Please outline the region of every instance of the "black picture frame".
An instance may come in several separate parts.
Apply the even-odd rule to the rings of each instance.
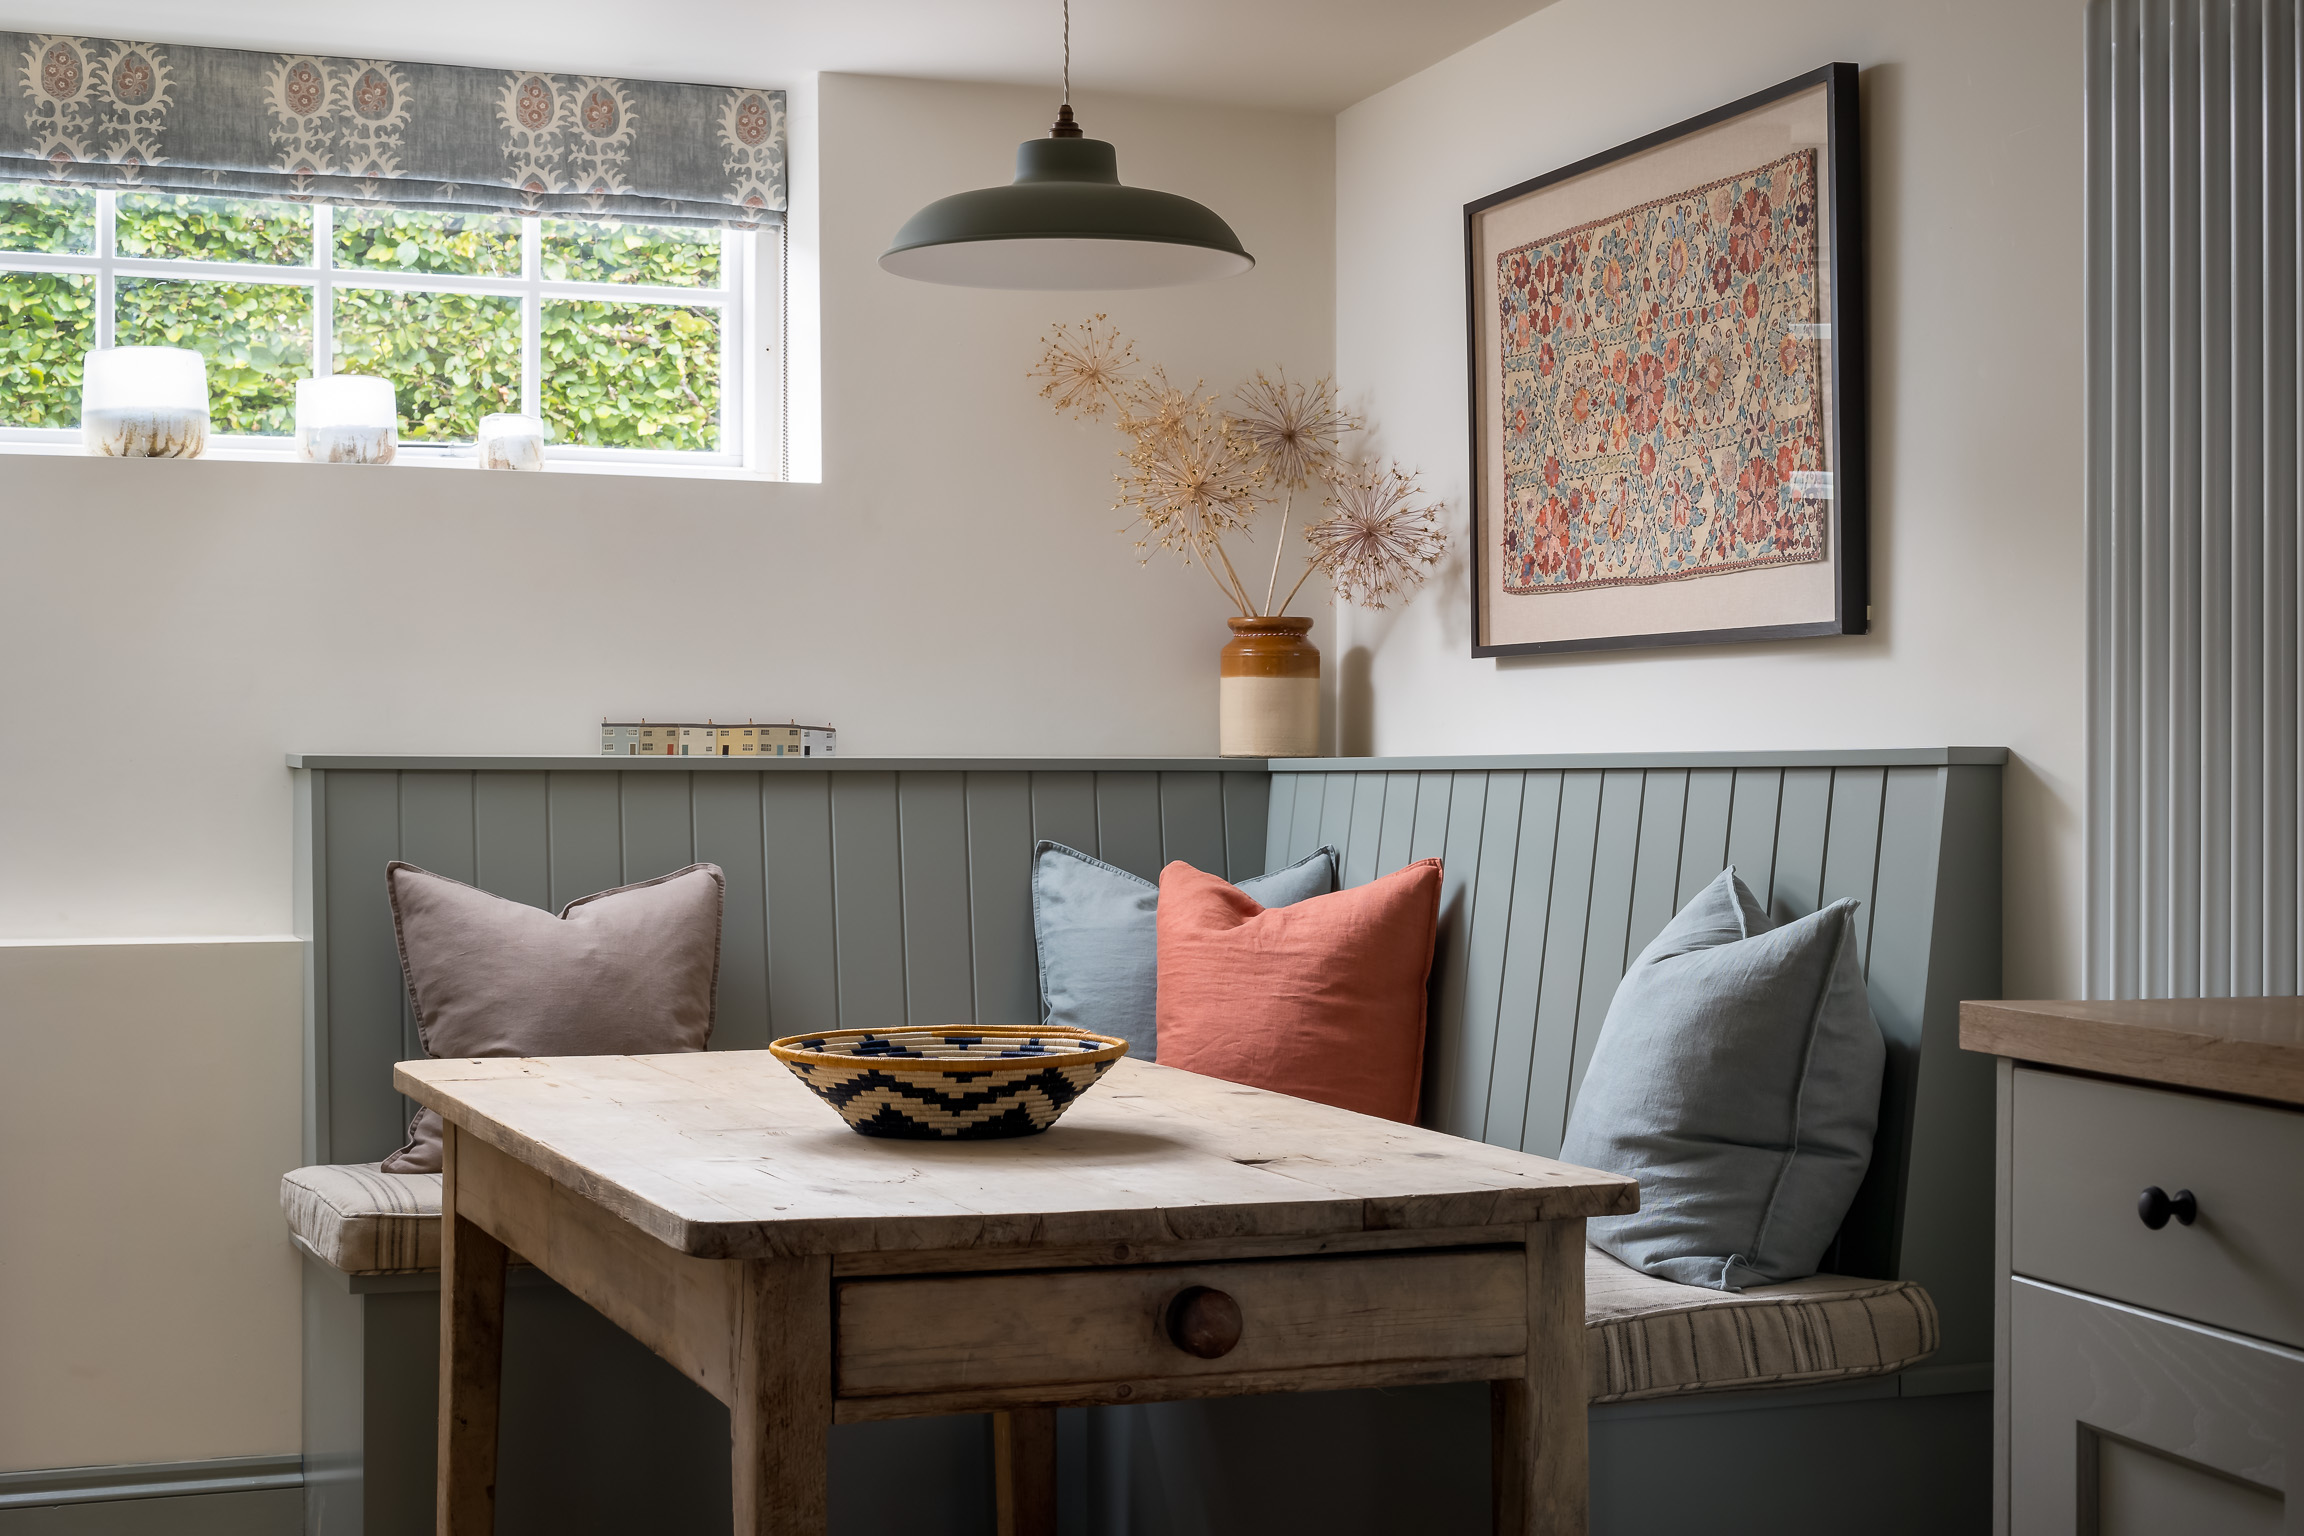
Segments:
[[[1471,654],[1474,658],[1783,640],[1867,633],[1870,619],[1868,512],[1868,297],[1858,65],[1837,61],[1640,138],[1498,191],[1464,206],[1471,527]],[[1484,520],[1489,499],[1483,391],[1481,217],[1537,192],[1822,87],[1827,124],[1826,163],[1818,179],[1827,186],[1830,352],[1828,429],[1832,482],[1827,547],[1833,567],[1833,616],[1814,621],[1486,643],[1488,563],[1495,543]]]

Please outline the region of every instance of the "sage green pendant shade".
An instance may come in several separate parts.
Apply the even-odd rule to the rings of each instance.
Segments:
[[[1121,185],[1112,144],[1079,136],[1067,106],[1054,136],[1020,144],[1014,183],[956,194],[928,204],[903,224],[879,263],[898,276],[958,286],[1036,290],[1138,289],[1198,282],[1247,272],[1255,264],[1221,216],[1187,197]]]

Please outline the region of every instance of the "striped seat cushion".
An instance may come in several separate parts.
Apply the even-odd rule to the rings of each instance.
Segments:
[[[319,1259],[350,1274],[435,1271],[440,1263],[441,1174],[387,1174],[372,1164],[306,1166],[282,1177],[281,1203],[294,1236]]]
[[[1729,1293],[1643,1275],[1593,1247],[1585,1257],[1589,1396],[1594,1403],[1844,1380],[1893,1372],[1926,1358],[1939,1344],[1938,1316],[1932,1299],[1918,1284],[1823,1275]]]
[[[1649,1277],[1590,1247],[1585,1264],[1590,1400],[1606,1402],[1849,1379],[1892,1372],[1927,1357],[1938,1344],[1937,1312],[1926,1292],[1914,1283],[1822,1276],[1728,1293]],[[317,1258],[350,1274],[434,1271],[439,1266],[441,1183],[439,1174],[394,1175],[367,1164],[303,1168],[282,1178],[282,1202],[292,1232]]]

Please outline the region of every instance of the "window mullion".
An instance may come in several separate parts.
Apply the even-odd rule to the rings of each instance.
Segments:
[[[530,215],[522,220],[522,272],[524,284],[522,319],[521,412],[541,421],[541,328],[542,316],[541,219]]]
[[[96,345],[100,350],[115,346],[114,314],[116,302],[114,288],[115,193],[103,188],[97,195],[96,251],[98,258],[97,325]]]
[[[333,205],[323,202],[313,204],[313,266],[315,270],[312,304],[312,375],[316,378],[331,376],[333,369]]]

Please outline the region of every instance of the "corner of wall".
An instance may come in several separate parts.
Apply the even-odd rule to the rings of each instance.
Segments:
[[[823,468],[822,433],[821,207],[819,139],[821,76],[808,73],[787,86],[787,121],[790,193],[786,221],[785,431],[788,481],[820,482]]]

